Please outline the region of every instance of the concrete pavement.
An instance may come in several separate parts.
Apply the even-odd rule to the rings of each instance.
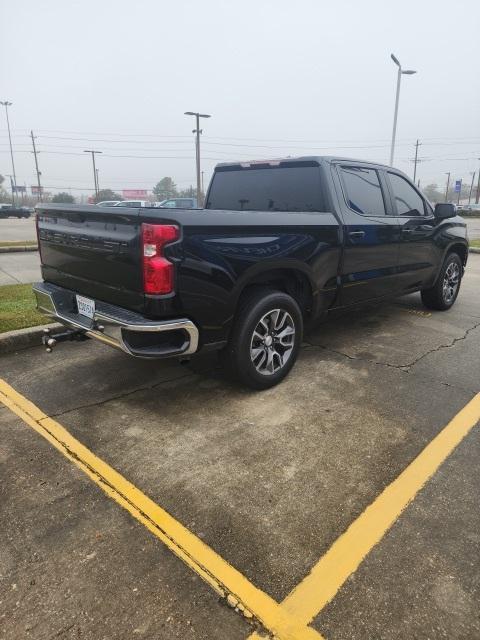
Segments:
[[[41,279],[40,272],[39,252],[17,252],[13,253],[0,253],[0,286],[5,285],[12,284],[29,283],[37,281]]]
[[[471,239],[480,239],[480,218],[465,218],[467,225],[469,237]]]

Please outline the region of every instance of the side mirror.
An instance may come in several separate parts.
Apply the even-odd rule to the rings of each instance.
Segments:
[[[456,208],[454,204],[448,203],[436,203],[434,212],[436,218],[440,219],[444,219],[451,218],[456,216]]]

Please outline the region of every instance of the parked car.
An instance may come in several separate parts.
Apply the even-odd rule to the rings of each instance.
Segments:
[[[118,204],[123,201],[114,200],[112,201],[104,201],[96,203],[97,206],[114,206],[118,205]]]
[[[16,217],[17,218],[29,218],[33,210],[28,207],[24,206],[18,207],[13,205],[7,204],[0,204],[0,218]]]
[[[197,202],[196,198],[183,197],[179,198],[174,198],[165,200],[157,204],[159,207],[168,208],[185,208],[183,209],[197,208]]]
[[[117,202],[114,206],[119,207],[131,207],[135,208],[140,207],[150,207],[154,206],[154,204],[148,201],[140,200],[124,200],[126,201],[121,201]]]
[[[480,214],[480,204],[472,204],[468,205],[464,205],[462,210],[466,213],[471,214],[476,213]]]
[[[114,210],[100,212],[91,206],[45,205],[38,206],[38,236],[44,281],[34,285],[38,308],[75,332],[61,336],[94,337],[133,356],[146,358],[185,357],[197,352],[218,349],[225,366],[250,388],[265,389],[283,380],[294,364],[301,346],[304,323],[313,323],[332,311],[420,290],[426,307],[445,311],[455,304],[468,255],[466,223],[457,215],[453,204],[437,204],[434,209],[405,174],[384,165],[332,157],[306,157],[295,159],[217,165],[208,190],[205,210],[126,208],[120,215]],[[55,336],[46,339],[50,350],[55,344]]]

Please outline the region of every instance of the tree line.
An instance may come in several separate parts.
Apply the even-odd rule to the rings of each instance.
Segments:
[[[174,181],[172,177],[167,176],[158,181],[152,190],[152,196],[148,197],[153,201],[161,201],[178,197],[187,197],[194,198],[197,196],[196,189],[192,186],[185,189],[179,189]],[[106,189],[101,189],[94,198],[94,202],[111,201],[121,201],[124,199],[120,193],[108,188]],[[60,192],[53,195],[45,194],[43,200],[58,203],[75,203],[75,197],[67,192]],[[0,175],[0,202],[11,202],[11,196],[3,187],[4,177]],[[28,196],[21,200],[29,204],[36,204],[38,198]]]

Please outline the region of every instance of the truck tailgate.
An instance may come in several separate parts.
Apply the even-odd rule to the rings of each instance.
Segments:
[[[144,300],[139,241],[139,211],[133,209],[117,211],[108,207],[55,207],[48,205],[45,209],[41,207],[37,208],[37,223],[43,276],[44,280],[95,298],[139,311],[143,308]]]

